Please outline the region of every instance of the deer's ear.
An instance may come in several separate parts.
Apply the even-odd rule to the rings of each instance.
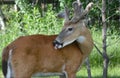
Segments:
[[[64,11],[57,14],[57,17],[60,18],[64,18],[65,20],[65,22],[69,22],[69,19],[70,11],[67,7],[66,5]]]
[[[55,16],[58,18],[65,18],[65,12],[64,11],[59,13]]]

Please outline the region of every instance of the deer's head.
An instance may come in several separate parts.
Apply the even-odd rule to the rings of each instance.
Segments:
[[[64,16],[65,14],[64,19],[65,17],[64,25],[61,32],[60,33],[57,37],[54,42],[54,45],[56,49],[61,48],[73,42],[78,39],[78,38],[82,36],[81,34],[84,30],[85,24],[84,20],[85,16],[90,10],[93,4],[92,2],[87,5],[85,10],[83,10],[81,2],[78,1],[80,0],[73,2],[74,14],[73,18],[71,19],[69,19],[69,11],[67,7],[65,7],[65,11],[64,14],[65,12]]]

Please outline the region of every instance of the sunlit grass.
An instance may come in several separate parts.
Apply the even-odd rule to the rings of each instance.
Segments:
[[[113,67],[109,67],[108,70],[108,78],[120,78],[120,66],[117,66]],[[92,78],[104,78],[102,76],[103,72],[103,68],[101,67],[93,67],[92,66],[91,71]],[[77,74],[77,78],[88,78],[88,76],[87,71],[85,67],[83,67]]]
[[[3,75],[1,68],[0,71],[0,78],[4,78]]]

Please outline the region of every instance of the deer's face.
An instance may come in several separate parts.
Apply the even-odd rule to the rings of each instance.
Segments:
[[[60,33],[55,40],[54,43],[55,48],[61,48],[73,42],[79,38],[81,34],[83,23],[81,22],[77,22],[79,23],[65,25]]]

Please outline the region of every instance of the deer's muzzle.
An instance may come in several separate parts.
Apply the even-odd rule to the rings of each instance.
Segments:
[[[63,43],[58,42],[60,41],[54,40],[53,44],[55,49],[59,49],[63,47]]]

